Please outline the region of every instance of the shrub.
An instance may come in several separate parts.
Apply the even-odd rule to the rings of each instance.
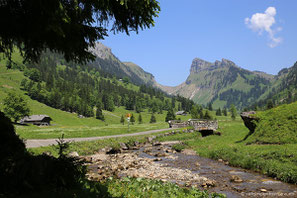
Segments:
[[[184,144],[174,144],[172,147],[175,151],[180,152],[186,148],[186,145]]]

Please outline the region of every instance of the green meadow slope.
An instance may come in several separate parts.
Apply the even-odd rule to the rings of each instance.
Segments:
[[[30,115],[37,114],[44,114],[49,115],[52,119],[52,125],[40,127],[36,126],[22,126],[16,125],[16,131],[22,138],[29,139],[52,138],[57,138],[64,134],[65,138],[69,137],[83,137],[102,136],[145,131],[169,127],[165,120],[167,112],[165,107],[171,104],[172,98],[167,97],[159,91],[150,88],[143,85],[140,87],[132,83],[126,83],[119,79],[105,75],[99,75],[94,69],[90,71],[85,70],[79,73],[96,80],[97,79],[112,83],[113,84],[132,93],[137,94],[138,99],[144,105],[141,110],[142,120],[141,124],[138,123],[138,119],[139,113],[136,112],[135,107],[132,109],[127,109],[128,106],[114,105],[115,109],[112,111],[102,110],[105,120],[103,121],[97,119],[93,116],[83,118],[79,118],[77,113],[64,110],[56,109],[36,100],[31,97],[29,92],[25,90],[21,83],[25,78],[27,82],[31,82],[29,77],[24,75],[28,65],[23,65],[21,55],[14,52],[13,57],[15,64],[12,69],[6,69],[6,60],[1,60],[0,65],[0,110],[4,110],[2,102],[9,92],[15,92],[23,96],[27,102],[31,111]],[[71,72],[80,67],[62,65],[63,62],[56,62],[56,66],[49,66],[43,69],[49,69],[56,70],[58,75],[68,67],[68,71]],[[121,116],[129,113],[135,115],[135,124],[130,126],[130,130],[128,130],[127,121],[125,121],[124,125],[120,123]],[[57,88],[48,89],[44,88],[46,84],[43,79],[39,82],[33,82],[33,84],[40,85],[45,91],[45,96],[50,95],[53,90],[57,90]],[[154,108],[155,110],[156,123],[150,123],[150,119]],[[67,82],[67,78],[57,78],[52,81],[72,84]],[[177,99],[175,102],[175,108],[182,105]],[[183,120],[187,120],[191,116],[178,116]],[[89,94],[93,94],[94,90],[90,90]],[[61,96],[63,92],[57,91]],[[55,61],[60,60],[58,56]],[[93,108],[94,114],[95,109]]]
[[[265,144],[297,144],[297,102],[293,102],[295,103],[281,105],[277,107],[261,112],[257,112],[254,116],[259,118],[256,128],[254,133],[247,138],[247,143],[252,144],[250,143]]]
[[[30,98],[26,93],[26,92],[20,89],[20,83],[25,77],[22,72],[16,69],[11,69],[7,70],[6,66],[2,63],[0,65],[0,108],[3,108],[2,100],[7,96],[7,93],[12,91],[22,95],[27,101],[32,114],[44,114],[48,115],[53,119],[52,126],[45,127],[29,126],[16,126],[17,133],[24,138],[55,138],[60,137],[63,133],[67,137],[84,137],[108,135],[123,133],[128,133],[127,122],[123,126],[120,122],[121,115],[125,115],[128,113],[133,113],[136,118],[136,123],[130,126],[131,129],[129,133],[169,127],[165,122],[166,110],[161,114],[155,114],[157,123],[153,124],[149,124],[151,113],[146,109],[141,113],[143,120],[143,124],[138,124],[137,121],[138,114],[130,110],[127,110],[123,107],[118,107],[112,112],[103,110],[105,121],[98,120],[93,117],[87,118],[78,118],[77,114],[68,112],[53,108]]]

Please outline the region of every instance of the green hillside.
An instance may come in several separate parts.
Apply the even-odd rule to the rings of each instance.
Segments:
[[[297,102],[289,104],[281,105],[275,108],[261,112],[257,112],[255,116],[259,118],[259,122],[257,124],[255,131],[247,140],[248,143],[269,144],[283,144],[287,143],[296,144],[297,142]]]
[[[292,102],[297,101],[297,62],[291,67],[282,69],[275,78],[274,82],[271,84],[270,88],[266,90],[264,94],[255,102],[254,106],[256,106],[265,107],[269,100],[270,101],[275,105],[285,104],[287,103],[288,104]]]
[[[96,60],[89,64],[96,68],[99,68],[105,72],[116,76],[120,78],[128,77],[133,83],[139,85],[143,84],[150,85],[155,85],[156,83],[153,75],[145,71],[140,67],[133,63],[128,63],[122,62],[112,53],[111,49],[103,45],[102,43],[98,42],[94,48],[89,50],[96,56]]]
[[[59,137],[63,134],[67,137],[86,137],[112,135],[124,133],[130,133],[157,129],[169,127],[165,120],[166,114],[168,109],[173,108],[176,112],[179,107],[191,109],[193,102],[181,97],[168,98],[164,93],[144,85],[138,86],[128,81],[126,82],[113,76],[102,70],[92,66],[84,65],[77,65],[73,63],[66,63],[58,54],[47,53],[43,55],[40,64],[23,64],[21,58],[17,52],[13,54],[15,64],[12,69],[7,69],[5,60],[0,61],[0,109],[3,110],[3,106],[2,102],[9,92],[15,92],[23,96],[27,102],[31,111],[31,115],[36,114],[45,114],[50,116],[53,120],[51,126],[22,126],[16,125],[17,133],[23,138],[55,138]],[[125,116],[128,112],[135,115],[135,124],[130,126],[129,132],[126,120],[123,126],[120,122],[121,116]],[[95,118],[96,110],[98,107],[103,109],[104,121]],[[104,96],[110,96],[109,102],[112,103],[113,109],[107,109],[104,104]],[[153,112],[156,118],[156,123],[149,123]],[[138,123],[139,112],[142,117],[142,124]],[[32,75],[32,70],[39,74],[37,78]],[[187,120],[191,116],[180,116],[181,119]],[[78,103],[71,103],[71,98],[75,98]],[[85,112],[84,106],[90,109],[91,112]],[[78,114],[84,115],[84,118],[79,118]]]
[[[140,78],[141,78],[144,83],[148,85],[156,85],[156,82],[153,75],[145,71],[139,66],[134,63],[130,62],[123,62],[130,70],[131,71],[135,74]]]
[[[121,115],[125,115],[127,113],[133,113],[133,111],[127,110],[123,107],[116,108],[114,112],[111,112],[103,110],[105,120],[104,122],[93,117],[87,118],[78,118],[77,114],[68,112],[53,108],[30,98],[26,93],[26,92],[20,89],[20,84],[22,79],[26,78],[21,71],[15,69],[7,70],[5,66],[1,63],[0,68],[0,102],[6,97],[8,92],[13,91],[24,96],[31,110],[31,114],[44,114],[48,115],[53,119],[52,126],[45,126],[41,127],[35,126],[16,126],[17,133],[21,135],[24,138],[55,138],[60,137],[62,133],[67,137],[83,137],[94,136],[109,135],[123,133],[128,133],[127,124],[123,125],[120,122]],[[135,132],[168,127],[168,124],[164,122],[166,114],[166,110],[161,114],[156,114],[157,123],[153,124],[149,124],[149,121],[151,113],[145,110],[141,112],[143,119],[143,124],[139,124],[131,125],[131,132]],[[2,109],[3,105],[1,102],[0,108]],[[134,112],[135,116],[139,115]]]
[[[185,83],[172,89],[165,88],[164,91],[171,91],[172,94],[178,94],[191,99],[197,103],[206,105],[209,103],[213,103],[213,107],[216,108],[230,107],[231,103],[238,107],[237,108],[241,109],[254,103],[269,87],[273,80],[272,76],[261,72],[253,72],[240,68],[231,61],[225,59],[211,63],[197,58],[193,60],[190,71],[190,74]]]

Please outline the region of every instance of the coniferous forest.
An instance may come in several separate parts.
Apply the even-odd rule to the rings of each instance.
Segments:
[[[123,106],[128,110],[134,110],[138,113],[147,108],[153,113],[160,113],[164,110],[174,109],[179,110],[183,109],[189,112],[194,104],[194,102],[181,96],[170,97],[163,92],[147,85],[142,84],[139,87],[131,84],[129,79],[126,77],[122,79],[116,76],[109,74],[90,64],[77,64],[73,62],[66,62],[61,55],[49,52],[47,52],[42,55],[40,63],[36,64],[27,64],[21,69],[28,78],[23,79],[21,83],[22,90],[23,88],[31,98],[39,101],[55,108],[70,112],[74,112],[87,117],[94,117],[94,109],[101,109],[109,111],[113,111],[115,107]]]

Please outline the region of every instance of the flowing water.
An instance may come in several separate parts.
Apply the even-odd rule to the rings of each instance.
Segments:
[[[171,146],[174,142],[168,142],[161,145],[153,146],[151,144],[147,144],[141,147],[137,150],[129,150],[124,152],[129,155],[129,153],[138,156],[133,160],[141,161],[141,159],[148,158],[152,159],[153,163],[160,163],[169,168],[169,170],[166,174],[170,175],[171,172],[170,167],[174,170],[189,170],[194,174],[205,177],[215,182],[215,186],[207,188],[202,187],[201,183],[189,183],[184,180],[178,178],[178,176],[168,180],[182,186],[196,186],[202,190],[207,190],[211,192],[223,193],[232,198],[239,197],[292,197],[297,198],[297,185],[290,184],[282,182],[258,173],[240,168],[232,167],[228,165],[221,160],[219,161],[213,160],[195,155],[195,151],[188,150],[182,153],[173,153]],[[100,165],[93,163],[89,167],[90,171],[96,174],[100,169]],[[102,159],[105,155],[106,160],[110,162],[106,154],[100,154],[98,157]],[[155,176],[152,176],[151,179],[159,179]],[[125,176],[125,174],[120,174],[120,176]],[[118,155],[114,155],[115,158]],[[159,160],[153,160],[157,158]],[[181,171],[181,177],[183,176]]]
[[[169,167],[184,169],[190,169],[193,173],[197,173],[201,176],[203,176],[216,182],[216,186],[206,189],[210,192],[214,192],[223,193],[232,198],[235,197],[293,197],[297,198],[297,185],[290,184],[282,182],[255,172],[247,170],[240,168],[232,167],[222,162],[217,161],[195,155],[191,155],[180,153],[170,154],[178,157],[175,159],[170,159],[163,157],[161,161],[155,163],[162,163]],[[143,152],[143,148],[138,151],[140,157],[147,157],[152,158],[152,155],[149,155]],[[159,152],[160,148],[154,146],[152,152]],[[241,180],[236,182],[232,181],[232,178],[238,178]],[[179,183],[177,177],[177,180],[172,182]],[[197,167],[197,161],[201,165]],[[166,146],[170,149],[170,144]]]

